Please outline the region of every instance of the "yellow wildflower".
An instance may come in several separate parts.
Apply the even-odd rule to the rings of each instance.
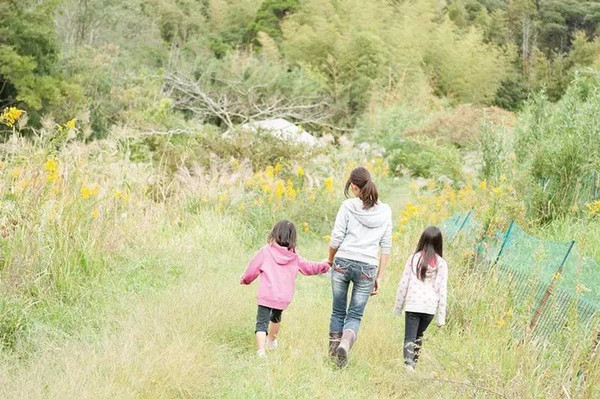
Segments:
[[[281,199],[283,196],[285,191],[285,187],[283,181],[279,180],[280,181],[277,181],[275,189],[275,196],[277,200],[281,200]]]
[[[64,127],[70,129],[76,129],[76,123],[77,119],[75,117],[64,124]]]
[[[495,323],[496,327],[503,327],[506,323],[505,319],[503,318],[498,319]]]
[[[503,191],[501,186],[497,186],[492,189],[493,194],[497,196],[499,196],[502,192]]]
[[[483,181],[479,183],[478,188],[484,190],[488,189],[487,188],[487,180],[483,180]]]
[[[329,177],[324,180],[325,185],[325,190],[329,193],[333,193],[333,180],[331,177]]]
[[[9,107],[4,109],[4,110],[0,116],[0,122],[2,122],[7,125],[7,126],[12,127],[21,116],[23,112],[23,111],[18,109],[15,107]]]
[[[122,190],[116,190],[114,194],[114,198],[116,199],[120,199],[124,202],[127,202],[129,199],[129,193],[126,192]]]
[[[95,196],[99,193],[99,188],[97,185],[91,186],[85,185],[81,187],[80,192],[81,195],[84,200],[88,199]]]
[[[99,210],[100,209],[96,208],[91,212],[91,216],[94,218],[97,218],[99,215]]]
[[[297,194],[295,189],[292,187],[288,187],[286,190],[286,195],[289,199],[293,199],[295,198]]]
[[[308,233],[310,230],[309,224],[306,222],[304,222],[302,226],[302,228],[303,232]]]
[[[58,162],[54,159],[48,159],[45,164],[44,166],[45,170],[49,172],[53,172],[57,171],[59,167]]]
[[[305,173],[303,168],[302,167],[298,167],[296,171],[297,176],[301,177],[304,176],[304,172]]]
[[[217,201],[222,204],[226,202],[228,200],[228,196],[227,193],[223,193],[219,195]]]
[[[275,172],[273,166],[268,166],[265,171],[266,176],[271,179],[273,179],[275,174]]]
[[[57,181],[58,179],[59,166],[58,162],[54,159],[48,159],[44,165],[45,170],[48,172],[47,180],[49,183],[53,183]]]
[[[329,242],[331,240],[331,236],[330,235],[327,235],[323,236],[323,239],[327,242]]]
[[[270,185],[269,185],[265,183],[265,184],[262,185],[262,191],[266,194],[267,194],[271,193],[272,190]]]
[[[19,167],[15,167],[11,172],[11,177],[13,178],[17,178],[21,176],[22,172],[20,168]]]
[[[276,174],[280,172],[281,172],[282,168],[282,166],[278,161],[274,167],[274,171]]]
[[[591,215],[600,215],[600,200],[597,200],[590,203],[588,203],[585,205]]]

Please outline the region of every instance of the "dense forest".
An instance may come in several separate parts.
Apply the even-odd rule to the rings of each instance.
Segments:
[[[360,126],[367,114],[437,109],[462,103],[493,105],[517,111],[532,93],[544,90],[551,101],[560,99],[576,71],[597,64],[600,54],[600,2],[571,0],[495,0],[417,1],[381,0],[359,1],[314,0],[135,0],[126,2],[111,0],[4,0],[0,6],[0,108],[15,106],[27,110],[30,127],[40,127],[45,116],[61,122],[76,117],[86,136],[102,137],[114,124],[146,129],[173,129],[192,121],[227,127],[251,119],[280,116],[326,131],[340,132]]]

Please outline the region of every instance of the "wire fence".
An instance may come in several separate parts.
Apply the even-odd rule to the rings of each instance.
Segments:
[[[505,231],[501,231],[490,237],[485,238],[483,226],[475,217],[473,209],[466,213],[457,214],[442,222],[440,226],[447,241],[451,243],[460,238],[469,238],[475,241],[477,256],[476,266],[489,272],[495,270],[508,282],[514,297],[514,303],[521,305],[530,312],[528,328],[535,338],[548,342],[561,335],[564,330],[574,325],[588,330],[600,321],[600,266],[593,259],[581,255],[574,241],[562,242],[546,241],[528,234],[514,220]]]

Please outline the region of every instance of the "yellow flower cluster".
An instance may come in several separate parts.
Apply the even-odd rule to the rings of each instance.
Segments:
[[[247,185],[250,188],[256,188],[260,189],[261,194],[266,197],[267,201],[278,203],[284,199],[289,200],[294,200],[298,195],[298,191],[299,189],[291,179],[284,179],[279,176],[283,168],[281,164],[277,163],[276,165],[267,167],[264,171],[256,173],[253,176],[249,181]],[[303,169],[299,168],[296,173],[298,177],[302,177],[304,173]]]
[[[128,192],[121,190],[116,190],[114,193],[114,197],[115,199],[123,201],[124,203],[128,202],[130,197]]]
[[[72,119],[64,124],[64,127],[70,129],[76,129],[76,123],[77,119],[75,118]]]
[[[448,184],[441,186],[429,179],[424,186],[414,183],[411,187],[417,205],[410,203],[401,211],[398,226],[398,234],[403,233],[412,221],[418,221],[420,227],[426,219],[431,223],[447,219],[457,212],[464,212],[473,207],[478,215],[485,215],[489,224],[489,231],[506,228],[505,224],[511,219],[522,220],[525,211],[523,203],[518,198],[515,188],[508,184],[506,177],[501,177],[497,183],[491,184],[486,180],[477,183],[467,184],[457,189]]]
[[[57,181],[59,177],[59,162],[54,159],[48,159],[44,165],[44,169],[46,170],[47,174],[47,180],[49,183],[53,183]]]
[[[96,185],[88,186],[90,185],[85,185],[81,187],[80,192],[81,195],[84,200],[86,200],[95,196],[99,194],[99,187]]]
[[[389,167],[388,163],[384,161],[381,157],[376,157],[375,159],[366,162],[364,166],[367,168],[374,177],[380,178],[389,176]]]
[[[600,200],[597,200],[586,204],[586,208],[587,208],[590,214],[590,215],[595,216],[593,215],[600,216]]]
[[[325,190],[328,193],[333,193],[334,189],[334,187],[333,178],[329,177],[327,178],[326,178],[324,182]]]
[[[12,127],[22,115],[23,111],[15,107],[9,107],[4,109],[4,110],[0,116],[0,121],[10,127]]]

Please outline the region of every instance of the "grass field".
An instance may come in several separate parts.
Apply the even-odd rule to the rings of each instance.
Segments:
[[[496,279],[474,273],[466,263],[465,248],[447,249],[450,271],[448,325],[441,329],[431,328],[427,333],[422,359],[416,373],[407,376],[403,371],[401,350],[403,319],[392,315],[393,300],[403,261],[416,243],[418,230],[410,229],[396,240],[394,254],[380,294],[369,301],[349,366],[339,371],[329,361],[326,354],[329,314],[331,304],[330,283],[326,276],[298,277],[296,297],[283,316],[279,348],[265,359],[256,358],[253,338],[256,284],[249,287],[239,286],[238,279],[255,249],[242,244],[250,229],[239,216],[207,211],[171,223],[165,222],[122,254],[123,267],[130,271],[132,264],[148,271],[131,274],[137,278],[122,287],[123,276],[116,275],[110,289],[100,291],[105,297],[104,306],[79,311],[82,327],[71,334],[36,343],[37,349],[25,359],[16,351],[2,356],[0,397],[103,398],[292,397],[565,397],[596,397],[599,393],[593,381],[599,377],[597,368],[583,384],[576,377],[582,358],[569,354],[581,354],[589,342],[574,342],[562,352],[540,352],[528,342],[516,344],[508,327],[497,321],[505,315],[509,299],[501,293],[506,287]],[[325,240],[300,235],[299,252],[309,259],[324,259],[327,247]],[[394,213],[403,202],[404,188],[392,185]]]

